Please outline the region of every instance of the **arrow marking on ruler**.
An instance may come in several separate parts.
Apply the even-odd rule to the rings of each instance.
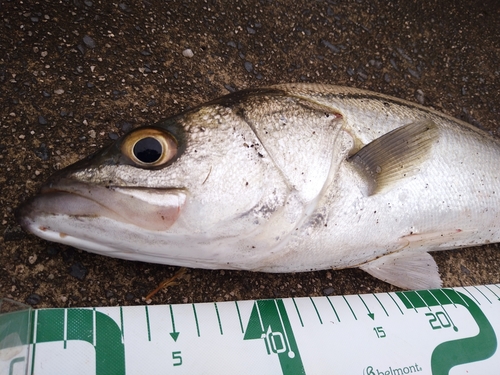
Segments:
[[[170,309],[170,312],[172,324],[172,331],[170,334],[170,335],[173,339],[175,343],[176,342],[180,333],[181,332],[176,332],[173,311],[172,305],[169,305]]]
[[[365,302],[359,294],[358,295],[358,296],[364,305],[368,312],[367,316],[368,315],[373,321],[375,317],[375,314],[371,312],[369,308]]]

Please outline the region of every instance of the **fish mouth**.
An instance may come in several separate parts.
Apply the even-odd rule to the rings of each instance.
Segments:
[[[51,228],[45,228],[43,224],[43,218],[50,216],[58,216],[78,219],[105,218],[124,223],[131,224],[146,230],[157,231],[164,231],[169,229],[177,220],[185,203],[187,195],[185,189],[169,188],[153,188],[106,186],[93,185],[69,179],[63,178],[55,184],[49,184],[43,187],[38,194],[20,206],[15,213],[17,220],[24,229],[30,232],[44,232]]]

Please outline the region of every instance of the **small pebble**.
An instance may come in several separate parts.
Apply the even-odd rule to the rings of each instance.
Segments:
[[[113,132],[109,132],[108,135],[111,140],[116,140],[120,137],[119,136],[117,133]]]
[[[84,280],[85,277],[87,273],[87,269],[80,263],[79,262],[75,262],[70,268],[69,270],[69,274],[74,277],[81,281]]]
[[[47,121],[44,117],[40,115],[39,117],[38,115],[38,123],[41,125],[47,125],[48,122]]]
[[[408,73],[409,71],[410,75],[417,79],[420,79],[420,73],[417,71],[413,69],[409,68],[408,69]]]
[[[121,130],[121,131],[125,133],[130,131],[132,129],[132,125],[130,122],[124,121],[119,121],[116,125],[117,128]]]
[[[39,147],[36,149],[35,150],[35,155],[41,159],[43,161],[44,161],[48,160],[49,156],[48,155],[48,149],[45,143],[41,143]]]
[[[54,89],[54,93],[58,95],[60,95],[64,93],[64,90],[60,88],[55,90]]]
[[[251,62],[247,61],[245,61],[244,66],[247,71],[248,72],[252,72],[253,70],[253,64]]]
[[[35,293],[30,295],[26,298],[26,303],[30,305],[37,305],[41,300],[41,296]]]
[[[334,288],[332,287],[328,287],[324,289],[323,290],[324,295],[328,296],[329,295],[333,294],[334,292]]]
[[[123,3],[120,3],[119,6],[120,10],[124,11],[125,12],[129,12],[130,10],[130,9],[127,4]]]
[[[333,52],[335,53],[339,53],[340,52],[340,48],[330,43],[329,41],[323,39],[322,38],[321,43],[328,48]]]
[[[89,35],[85,35],[83,38],[83,43],[84,41],[85,46],[91,49],[95,48],[96,47],[96,43],[95,42]]]
[[[235,92],[236,90],[235,88],[230,85],[226,84],[223,86],[231,93]]]
[[[467,275],[470,275],[470,270],[466,267],[462,265],[460,265],[461,271],[463,273]]]
[[[393,68],[397,71],[399,70],[399,69],[395,60],[394,59],[390,59],[389,61]]]
[[[370,59],[370,64],[376,68],[379,69],[381,69],[383,65],[382,61],[373,59],[371,61]]]
[[[191,58],[195,55],[194,54],[192,50],[190,49],[185,49],[182,53],[184,57]]]

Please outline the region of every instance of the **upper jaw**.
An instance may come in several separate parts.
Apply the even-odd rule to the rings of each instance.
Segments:
[[[16,212],[17,219],[23,228],[31,232],[29,226],[35,224],[41,218],[48,215],[58,215],[75,218],[104,217],[120,222],[132,224],[146,230],[163,231],[171,227],[175,222],[181,213],[182,208],[186,202],[187,192],[182,189],[161,188],[157,189],[152,188],[105,186],[90,184],[63,177],[49,183],[41,188],[40,193],[21,205]]]

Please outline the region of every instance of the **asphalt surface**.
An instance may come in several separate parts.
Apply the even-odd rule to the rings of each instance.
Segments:
[[[364,88],[421,103],[468,122],[498,136],[500,131],[500,3],[496,0],[478,2],[410,1],[388,2],[383,0],[333,1],[166,1],[152,0],[115,2],[90,0],[32,1],[0,1],[0,234],[0,295],[41,307],[129,305],[149,303],[176,303],[381,292],[397,290],[357,269],[289,274],[271,274],[225,271],[190,270],[174,285],[146,302],[143,297],[163,280],[175,274],[179,268],[111,259],[41,240],[23,232],[13,218],[14,209],[37,190],[51,173],[93,152],[133,127],[150,124],[195,105],[237,89],[289,82],[319,82]],[[497,244],[484,247],[434,253],[445,287],[500,282],[500,249]]]

